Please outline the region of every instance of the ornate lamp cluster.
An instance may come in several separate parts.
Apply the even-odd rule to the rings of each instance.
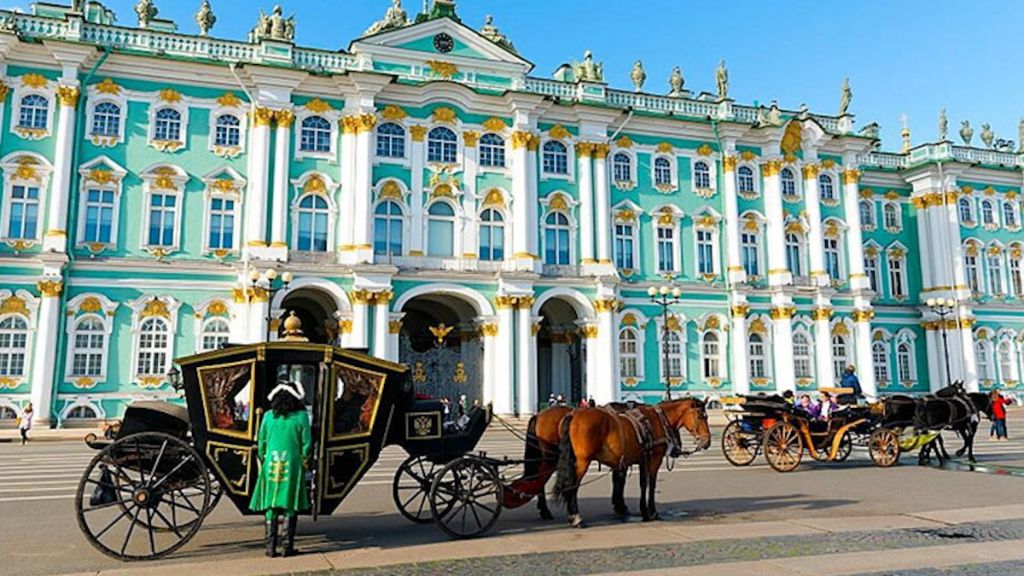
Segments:
[[[671,374],[669,374],[669,345],[668,338],[670,330],[669,323],[669,306],[679,303],[682,291],[678,286],[672,287],[668,285],[661,285],[660,287],[650,286],[647,291],[652,303],[659,305],[662,309],[662,336],[663,370],[665,378],[665,383],[666,399],[671,401]]]
[[[926,303],[930,310],[941,318],[939,323],[943,341],[944,355],[947,385],[952,385],[949,355],[948,339],[946,321],[946,317],[955,313],[957,306],[956,300],[949,298],[929,298]]]
[[[275,294],[282,290],[287,290],[293,279],[291,272],[285,272],[279,275],[276,269],[271,268],[262,273],[256,269],[252,269],[249,274],[250,284],[251,289],[246,292],[250,303],[255,300],[272,301]],[[266,325],[266,341],[270,340],[273,318],[269,308],[265,319]]]

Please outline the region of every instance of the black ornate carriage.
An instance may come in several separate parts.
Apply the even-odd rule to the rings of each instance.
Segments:
[[[270,408],[266,396],[280,378],[302,382],[312,425],[313,452],[307,476],[314,516],[331,514],[372,466],[385,445],[399,444],[411,455],[396,472],[393,493],[400,511],[415,522],[435,522],[452,537],[471,537],[490,529],[500,513],[502,488],[493,466],[484,458],[469,456],[491,420],[490,407],[472,408],[459,423],[447,422],[441,401],[417,399],[404,366],[328,345],[286,341],[236,346],[176,360],[186,406],[163,402],[137,402],[128,408],[115,440],[89,444],[100,450],[83,474],[75,497],[78,523],[92,545],[105,554],[124,560],[155,559],[175,551],[191,539],[222,496],[226,496],[242,514],[252,514],[248,504],[258,476],[257,441],[261,415]],[[475,522],[464,522],[471,511]]]

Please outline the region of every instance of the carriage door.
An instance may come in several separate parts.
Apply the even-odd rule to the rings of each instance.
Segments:
[[[391,414],[379,414],[386,374],[336,360],[331,364],[325,364],[326,383],[321,389],[323,393],[318,401],[316,420],[320,425],[314,442],[318,445],[314,506],[316,513],[330,514],[374,463],[383,445],[386,423],[390,421]]]

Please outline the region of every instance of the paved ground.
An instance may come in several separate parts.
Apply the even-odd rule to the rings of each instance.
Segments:
[[[1024,538],[1024,525],[1000,522],[998,510],[975,512],[968,520],[933,516],[937,511],[1014,504],[1020,497],[1023,479],[997,474],[918,468],[907,458],[903,465],[885,471],[874,468],[865,454],[858,451],[845,465],[806,464],[792,474],[777,474],[760,460],[749,468],[733,468],[723,459],[716,443],[712,450],[679,463],[671,473],[662,473],[658,498],[665,521],[657,524],[624,523],[610,513],[608,479],[591,469],[596,482],[583,488],[582,511],[592,528],[580,532],[567,529],[562,513],[556,522],[539,521],[532,506],[505,512],[489,538],[453,544],[434,526],[412,526],[397,514],[390,497],[391,477],[405,453],[389,448],[336,514],[316,523],[300,522],[300,546],[306,554],[286,571],[372,566],[371,561],[407,562],[477,555],[511,557],[427,566],[418,572],[409,566],[388,568],[379,573],[456,573],[456,565],[470,566],[483,561],[473,573],[552,573],[553,561],[545,552],[584,563],[562,573],[570,574],[707,565],[750,558],[791,558],[835,549],[837,553],[905,547],[909,549],[933,547],[933,553],[946,544],[994,545]],[[0,443],[0,517],[9,521],[0,523],[0,572],[25,576],[126,568],[91,549],[74,522],[73,495],[78,478],[93,453],[80,442],[37,442],[26,447]],[[250,567],[240,573],[280,571],[282,566],[260,560],[262,527],[258,519],[242,517],[225,501],[207,520],[195,540],[168,560],[146,565],[148,571],[222,560]],[[1018,465],[1024,462],[1024,439],[998,444],[984,437],[978,441],[978,455],[983,464]],[[522,443],[506,432],[490,430],[480,447],[493,455],[519,456]],[[905,533],[894,537],[891,529],[940,529],[952,522],[970,522],[970,537]],[[660,565],[643,565],[632,551],[657,542],[652,550],[673,550]],[[693,533],[706,534],[705,540],[722,540],[745,534],[741,541],[713,544],[704,550],[690,548]],[[859,527],[861,547],[847,548],[851,537],[835,538],[833,532],[846,524]],[[601,549],[610,563],[589,562],[590,554],[556,552],[579,546]],[[1017,507],[1008,519],[1024,518],[1024,507]],[[630,479],[628,497],[635,498],[636,480]],[[126,573],[138,573],[141,566],[133,564]],[[859,572],[872,572],[871,563]]]

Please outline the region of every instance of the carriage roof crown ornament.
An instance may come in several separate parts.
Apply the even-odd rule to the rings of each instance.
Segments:
[[[291,342],[309,342],[308,338],[304,334],[302,327],[302,320],[296,315],[294,311],[290,311],[288,318],[285,319],[284,324],[283,340]]]

